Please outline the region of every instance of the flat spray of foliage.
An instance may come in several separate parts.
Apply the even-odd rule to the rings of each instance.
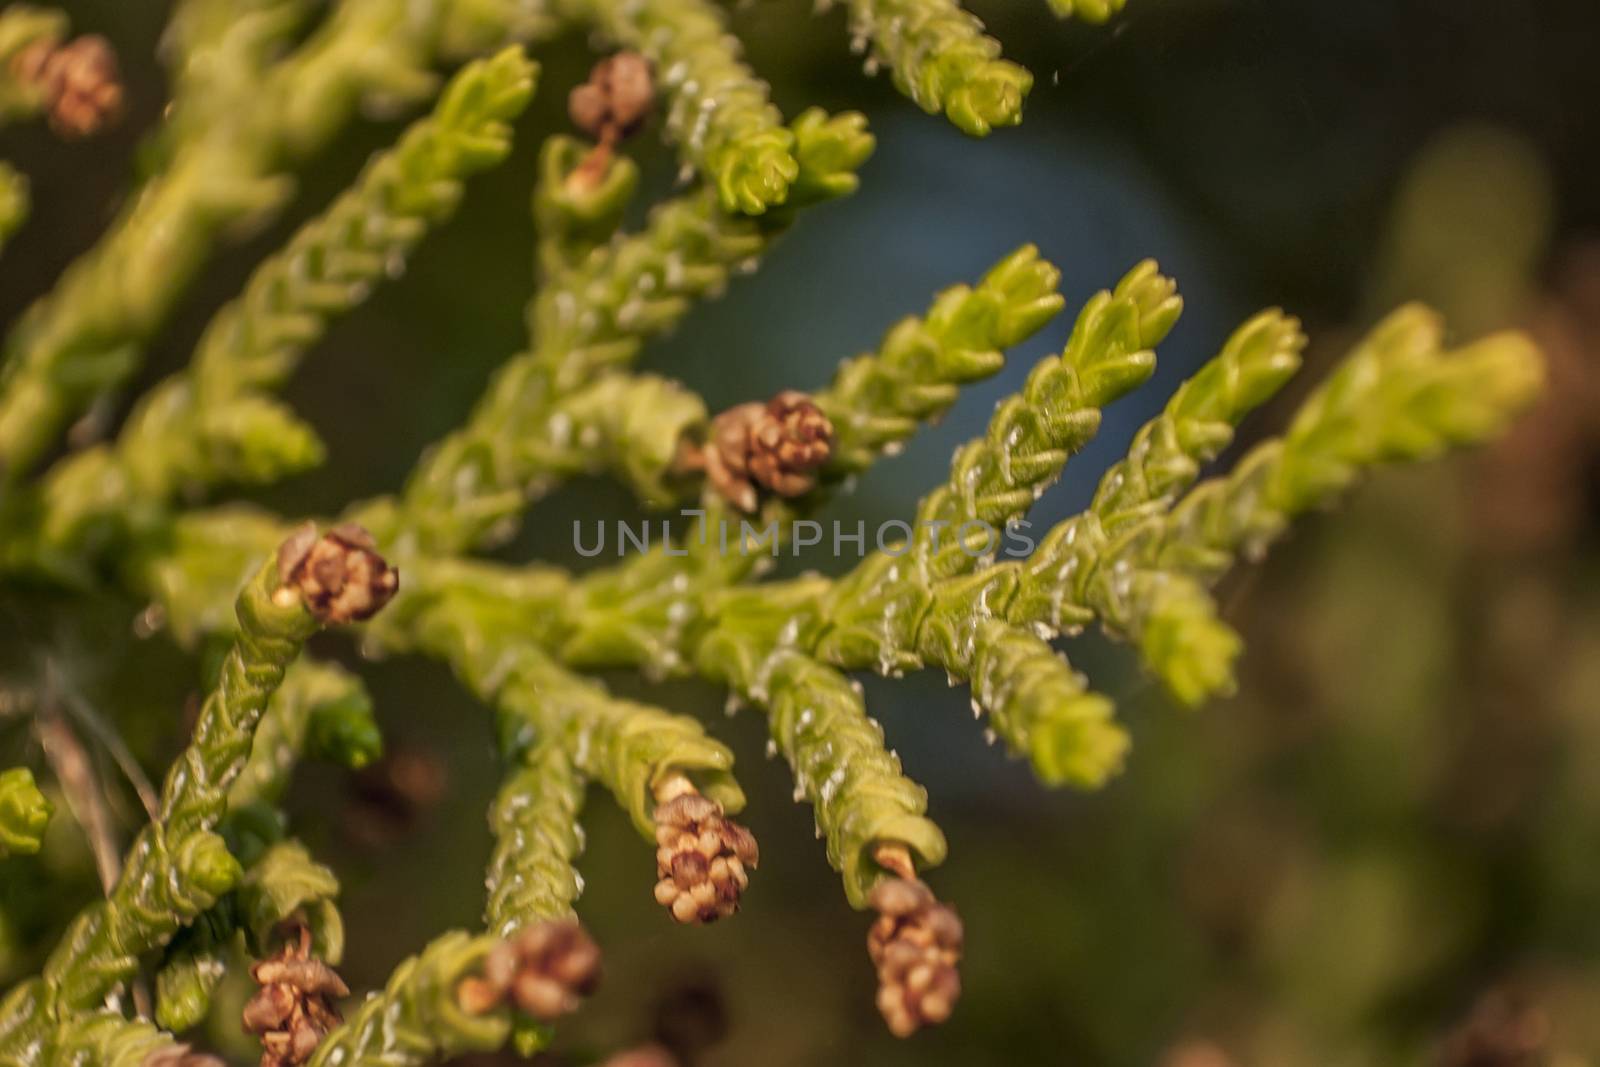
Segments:
[[[717,681],[765,717],[854,906],[883,912],[873,934],[885,1016],[900,1033],[948,1014],[960,928],[926,896],[885,893],[946,859],[946,840],[849,674],[937,668],[966,683],[992,734],[1049,786],[1100,787],[1131,757],[1114,705],[1063,657],[1058,642],[1095,623],[1129,644],[1181,705],[1231,691],[1240,644],[1209,591],[1241,556],[1257,559],[1299,514],[1329,505],[1377,464],[1428,459],[1493,437],[1540,387],[1540,356],[1510,333],[1452,346],[1431,311],[1405,306],[1376,325],[1303,401],[1288,427],[1205,479],[1241,420],[1291,381],[1306,343],[1296,319],[1273,309],[1246,321],[1138,434],[1084,510],[1047,532],[1030,558],[997,561],[985,540],[1026,513],[1099,429],[1104,408],[1146,382],[1183,305],[1175,283],[1146,261],[1088,303],[917,508],[912,536],[838,577],[752,583],[756,554],[725,551],[702,531],[583,575],[472,558],[508,535],[533,500],[574,474],[611,472],[651,505],[698,505],[708,520],[779,532],[903,443],[1064,311],[1056,268],[1027,246],[890,329],[877,349],[841,363],[833,381],[714,416],[686,385],[632,369],[641,349],[762,256],[802,212],[853,191],[873,143],[859,114],[780,113],[711,0],[337,0],[178,0],[166,43],[174,98],[151,142],[152,171],[96,244],[7,333],[0,383],[0,586],[121,587],[149,599],[178,642],[233,641],[185,751],[104,899],[76,918],[42,968],[0,1002],[0,1064],[204,1062],[174,1041],[206,1018],[219,976],[249,955],[293,960],[282,922],[304,929],[316,967],[339,962],[338,880],[293,838],[278,804],[301,757],[361,767],[382,750],[370,703],[357,677],[300,655],[326,590],[273,555],[300,520],[218,502],[229,487],[277,482],[326,459],[316,432],[274,395],[328,328],[394,274],[428,231],[451,216],[473,173],[501,162],[536,79],[524,49],[574,27],[648,62],[662,132],[678,149],[688,180],[629,231],[621,225],[639,176],[620,149],[628,115],[545,141],[534,183],[539,285],[527,304],[528,336],[459,427],[424,455],[403,487],[348,509],[404,577],[398,597],[364,629],[370,647],[437,657],[496,715],[506,771],[492,810],[484,929],[445,933],[406,962],[342,1024],[283,1021],[270,1062],[393,1066],[511,1042],[531,1053],[582,982],[538,987],[572,959],[584,788],[601,784],[658,850],[660,899],[680,918],[736,904],[756,854],[730,817],[746,804],[729,751],[693,717],[617,698],[581,671],[617,667]],[[266,258],[203,332],[189,365],[139,398],[116,433],[60,451],[66,427],[125,385],[216,246],[279,211],[293,194],[293,172],[367,103],[418,105],[419,116],[343,193]],[[1032,80],[955,0],[847,0],[849,33],[909,98],[976,137],[1019,122]],[[0,19],[0,114],[19,121],[74,101],[26,61],[66,48],[63,16],[13,4]],[[37,852],[52,808],[30,768],[0,771],[0,858]],[[25,222],[26,179],[0,168],[0,239]],[[1060,15],[1105,22],[1122,0],[1039,0]],[[923,976],[894,962],[912,943],[947,950]],[[155,992],[150,1018],[130,1013],[134,985]],[[596,73],[595,98],[620,109],[622,91]]]

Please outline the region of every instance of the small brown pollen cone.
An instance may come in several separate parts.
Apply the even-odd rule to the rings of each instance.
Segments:
[[[902,846],[881,846],[875,858],[898,876],[877,883],[868,900],[878,916],[868,933],[868,952],[878,972],[879,986],[877,1005],[892,1033],[902,1038],[925,1025],[940,1023],[948,1019],[960,994],[959,964],[963,940],[962,924],[953,909],[937,900],[927,886],[916,877],[908,854]]]
[[[300,597],[309,611],[320,621],[333,625],[370,618],[390,600],[398,588],[398,574],[377,552],[372,536],[358,524],[344,523],[330,529],[319,538],[311,523],[301,528],[278,548],[279,589],[276,598]]]
[[[834,429],[829,419],[806,393],[788,389],[764,404],[753,402],[728,409],[713,420],[707,444],[696,452],[684,447],[677,463],[682,470],[704,470],[709,481],[723,496],[744,512],[756,511],[760,488],[783,497],[801,496],[816,486],[815,472],[831,457]]]
[[[515,936],[496,945],[485,962],[482,975],[465,978],[457,985],[457,1004],[469,1014],[482,1015],[509,1000],[521,1012],[546,1023],[577,1010],[583,997],[592,992],[599,981],[601,957],[599,948],[576,920],[551,920],[524,929]]]
[[[64,43],[47,39],[35,41],[17,53],[11,61],[11,74],[20,82],[35,86],[41,95],[53,129],[64,137],[80,137],[94,133],[121,112],[123,97],[115,54],[107,40],[99,35],[85,35]]]
[[[259,961],[250,968],[253,979],[262,987],[245,1006],[241,1020],[246,1031],[259,1036],[263,1049],[260,1067],[295,1067],[308,1061],[323,1037],[343,1020],[335,1001],[350,994],[347,986],[335,971],[323,961],[312,956],[310,930],[301,923],[297,937],[291,938],[276,955]]]
[[[700,794],[686,776],[674,775],[662,782],[655,791],[658,804],[652,816],[656,825],[658,879],[654,895],[678,923],[709,923],[737,912],[742,892],[749,886],[748,870],[759,865],[759,848],[750,831],[725,815],[722,805]]]
[[[596,142],[595,146],[568,177],[568,182],[577,186],[591,188],[599,183],[608,170],[615,145],[636,131],[650,115],[654,101],[653,73],[649,61],[637,52],[621,51],[597,63],[586,82],[574,88],[568,98],[569,117],[577,128]]]
[[[152,1052],[141,1062],[141,1067],[226,1067],[225,1061],[215,1056],[195,1051],[187,1044],[175,1044]]]

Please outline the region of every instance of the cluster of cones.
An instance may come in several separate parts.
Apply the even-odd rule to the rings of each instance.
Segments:
[[[656,828],[658,882],[655,887],[655,897],[679,923],[708,923],[737,912],[741,894],[748,885],[748,871],[759,864],[758,844],[750,831],[725,815],[722,805],[700,794],[685,776],[671,776],[655,791],[658,805],[653,814]]]
[[[117,116],[122,109],[123,95],[115,54],[108,41],[99,35],[84,35],[65,42],[46,37],[36,40],[19,50],[10,61],[10,74],[20,84],[32,87],[48,116],[53,129],[65,138],[91,135]]]
[[[481,975],[468,977],[458,984],[456,994],[461,1008],[470,1014],[482,1015],[508,1002],[525,1014],[547,1022],[574,1011],[599,982],[601,957],[599,949],[576,920],[556,920],[528,927],[510,939],[499,943],[488,955]]]

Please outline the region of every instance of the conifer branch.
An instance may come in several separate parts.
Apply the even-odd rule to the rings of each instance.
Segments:
[[[814,397],[793,389],[712,414],[688,388],[632,369],[641,349],[762,255],[805,207],[852,192],[872,142],[859,115],[808,110],[786,125],[711,0],[335,0],[178,0],[164,48],[175,92],[144,161],[149,174],[108,232],[12,330],[0,375],[0,574],[88,592],[112,577],[151,601],[137,628],[234,640],[196,729],[105,900],[81,911],[42,970],[0,1001],[0,1062],[216,1067],[108,1000],[156,960],[159,1023],[179,1031],[203,1020],[219,976],[245,950],[259,988],[242,1020],[262,1041],[264,1067],[396,1067],[511,1043],[532,1055],[596,983],[600,952],[573,917],[584,788],[604,784],[655,851],[654,897],[678,922],[709,922],[737,911],[760,852],[732,815],[745,804],[729,751],[696,718],[617,696],[575,668],[632,665],[650,677],[693,672],[761,708],[853,906],[876,913],[868,938],[882,1016],[897,1036],[949,1017],[960,991],[961,923],[917,873],[944,860],[945,838],[846,671],[939,668],[971,684],[974,710],[1045,783],[1097,787],[1120,769],[1130,744],[1111,707],[1050,643],[1094,621],[1136,644],[1147,666],[1185,704],[1228,690],[1241,644],[1208,589],[1242,555],[1257,556],[1301,513],[1330,502],[1377,462],[1430,457],[1494,434],[1539,388],[1539,356],[1523,337],[1503,334],[1446,354],[1433,315],[1413,307],[1394,314],[1313,394],[1284,436],[1256,447],[1228,474],[1194,484],[1232,440],[1235,426],[1295,373],[1304,341],[1295,320],[1271,311],[1248,322],[1136,437],[1083,512],[1054,528],[1030,561],[993,562],[995,533],[1021,517],[1100,427],[1102,408],[1145,380],[1182,304],[1151,262],[1085,307],[1061,356],[1041,362],[918,507],[907,543],[874,553],[844,577],[747,582],[829,495],[932,419],[1061,309],[1057,271],[1029,245],[897,327]],[[397,592],[397,578],[359,526],[301,527],[245,506],[186,512],[176,502],[224,481],[271,481],[321,457],[315,434],[272,396],[334,316],[352,308],[456,205],[464,176],[507,155],[508,125],[531,92],[532,66],[514,49],[466,67],[424,118],[258,272],[208,328],[190,367],[149,394],[110,445],[88,419],[74,453],[43,478],[23,481],[67,423],[123,384],[216,243],[274,215],[289,194],[292,168],[329,141],[358,105],[418,101],[435,93],[434,61],[580,25],[618,46],[567,99],[576,137],[551,137],[540,152],[534,202],[540,287],[528,306],[528,347],[505,364],[464,426],[423,457],[402,491],[349,509],[394,544],[411,578],[394,608],[363,631],[365,647],[438,657],[495,713],[507,770],[492,811],[484,936],[447,933],[409,960],[341,1026],[339,882],[287,830],[279,805],[296,762],[308,753],[359,766],[382,745],[361,682],[338,668],[295,660],[319,625],[365,621]],[[1032,80],[955,0],[849,0],[851,32],[915,102],[976,136],[1018,121]],[[568,477],[617,473],[650,505],[701,497],[698,528],[588,575],[463,557],[510,534],[527,504]],[[0,119],[48,112],[59,133],[86,132],[110,115],[121,97],[109,48],[95,37],[69,41],[60,15],[14,5],[0,16]],[[660,89],[668,137],[700,184],[658,205],[637,232],[620,232],[640,176],[618,146],[645,123]],[[38,850],[50,805],[23,768],[0,773],[0,855]],[[24,209],[24,179],[0,163],[0,242]],[[1125,0],[1047,0],[1057,15],[1103,23]]]
[[[55,289],[34,305],[8,336],[0,379],[0,484],[14,484],[52,442],[63,425],[97,397],[125,381],[137,367],[145,341],[161,323],[226,229],[274,214],[290,189],[284,167],[311,154],[339,129],[362,98],[414,99],[433,90],[427,66],[438,46],[449,5],[442,0],[345,0],[304,44],[249,83],[249,101],[208,110],[192,122],[177,118],[165,167],[141,189],[98,244],[69,267]],[[260,25],[246,18],[236,32],[258,36]]]
[[[1543,369],[1537,352],[1523,335],[1507,333],[1488,337],[1453,353],[1443,350],[1443,326],[1435,314],[1411,305],[1384,319],[1301,408],[1284,439],[1259,444],[1226,478],[1213,479],[1191,491],[1164,523],[1132,536],[1126,554],[1147,572],[1127,589],[1113,583],[1103,587],[1101,615],[1138,640],[1148,659],[1186,704],[1233,687],[1232,664],[1243,644],[1219,619],[1204,585],[1217,580],[1240,550],[1258,559],[1296,516],[1334,500],[1368,468],[1386,462],[1425,460],[1496,435],[1539,392]]]
[[[511,941],[453,931],[435,939],[418,954],[397,966],[384,990],[367,998],[348,1021],[325,1036],[309,1061],[311,1067],[420,1067],[454,1055],[498,1049],[511,1037],[518,1018],[529,1017],[545,1024],[574,1009],[598,977],[598,950],[575,923],[548,922],[524,931]]]
[[[605,371],[626,369],[646,339],[674,327],[697,299],[720,293],[733,271],[754,261],[785,228],[787,214],[751,219],[722,213],[712,192],[703,188],[657,206],[643,230],[595,250],[543,287],[529,308],[532,349],[506,362],[464,427],[443,440],[423,458],[400,497],[399,521],[423,551],[455,552],[509,530],[528,498],[550,486],[540,462],[547,441],[563,442],[571,422],[561,409],[565,400]],[[795,122],[803,188],[828,196],[854,188],[844,177],[864,160],[872,144],[854,115],[825,120],[808,113]],[[791,210],[806,205],[798,196],[789,201]],[[541,180],[552,183],[556,172],[546,169]],[[553,204],[552,198],[536,195],[536,203]]]
[[[20,985],[0,1005],[0,1055],[14,1054],[45,1037],[58,1021],[91,1008],[136,972],[139,954],[161,946],[238,884],[243,870],[215,829],[226,809],[226,792],[248,759],[254,732],[289,663],[323,620],[343,620],[376,610],[394,591],[393,573],[351,532],[334,532],[320,538],[310,529],[292,538],[263,566],[238,598],[236,609],[240,631],[223,664],[218,684],[202,707],[194,741],[170,770],[163,787],[159,817],[141,831],[124,861],[122,874],[107,899],[83,909],[47,961],[41,978]]]
[[[318,7],[310,0],[179,0],[173,6],[160,42],[160,56],[169,73],[174,104],[158,139],[169,152],[185,137],[201,132],[207,125],[221,120],[227,109],[257,91],[263,76]]]
[[[219,906],[199,918],[191,925],[178,933],[167,947],[155,974],[155,1000],[154,1021],[165,1031],[179,1036],[202,1024],[212,1011],[214,993],[225,977],[229,966],[240,955],[236,952],[237,928],[232,915]]]
[[[496,843],[488,866],[485,920],[487,929],[498,937],[509,937],[524,928],[544,920],[569,918],[583,886],[574,866],[584,844],[577,823],[582,808],[584,780],[575,767],[564,739],[559,734],[543,736],[510,758],[514,761],[489,812]]]
[[[357,770],[375,761],[382,753],[382,738],[374,717],[372,702],[361,679],[337,665],[301,658],[290,665],[257,727],[247,761],[229,787],[223,831],[233,852],[248,864],[253,854],[282,835],[282,818],[277,810],[295,766],[305,753]]]
[[[678,774],[694,780],[699,790],[732,814],[744,808],[745,798],[732,774],[733,753],[706,734],[698,719],[611,696],[602,687],[568,673],[544,656],[525,656],[516,677],[501,689],[498,699],[503,714],[519,715],[525,721],[538,714],[560,729],[571,749],[575,766],[586,776],[608,788],[644,838],[655,839],[656,785]]]
[[[512,1023],[510,1010],[469,1011],[457,1000],[460,985],[481,973],[499,940],[453,930],[433,940],[418,954],[397,965],[384,989],[366,998],[346,1022],[323,1038],[310,1062],[313,1067],[420,1067],[454,1055],[499,1049],[509,1039]]]
[[[874,846],[888,842],[906,846],[928,867],[942,863],[947,848],[941,830],[925,817],[927,792],[902,773],[898,757],[884,747],[882,728],[867,715],[859,688],[843,675],[805,655],[805,617],[788,609],[803,604],[807,590],[792,586],[789,598],[770,596],[768,590],[729,591],[718,608],[722,624],[699,645],[696,656],[697,670],[766,710],[771,737],[794,771],[797,798],[812,803],[817,825],[827,841],[829,862],[841,872],[851,906],[865,908],[871,889],[886,872],[873,856]]]
[[[352,187],[256,269],[240,297],[220,310],[203,334],[190,368],[157,386],[135,409],[115,444],[84,450],[54,469],[43,483],[37,536],[49,545],[35,553],[81,553],[87,536],[106,537],[106,526],[160,511],[161,503],[225,481],[263,484],[320,462],[324,451],[314,432],[267,393],[279,387],[332,319],[361,303],[376,285],[403,268],[408,253],[429,230],[453,214],[466,176],[499,162],[511,148],[507,121],[521,111],[531,94],[535,69],[518,48],[469,65],[452,79],[431,115],[413,124],[392,149],[375,157]]]
[[[211,1010],[213,993],[241,948],[263,956],[302,929],[307,932],[317,958],[336,965],[343,954],[344,926],[336,902],[340,887],[332,871],[314,860],[301,842],[279,839],[266,845],[257,840],[245,853],[236,852],[245,867],[237,889],[175,936],[168,946],[156,975],[156,1021],[165,1029],[179,1034],[202,1023]]]
[[[545,449],[533,462],[550,483],[576,475],[610,471],[626,483],[646,505],[660,506],[672,502],[680,493],[673,483],[682,481],[675,467],[681,441],[706,423],[707,413],[702,398],[677,381],[647,374],[606,373],[573,392],[562,402],[552,428],[560,431],[543,441],[524,442],[528,450]]]
[[[397,639],[444,658],[478,695],[497,709],[502,749],[509,760],[522,761],[551,744],[561,745],[571,773],[606,786],[646,840],[658,839],[661,806],[687,792],[702,798],[712,809],[698,820],[714,822],[720,832],[725,816],[741,810],[746,800],[732,773],[733,754],[723,745],[708,736],[697,719],[611,696],[604,688],[570,673],[529,642],[533,634],[515,628],[515,619],[543,614],[515,597],[507,597],[503,583],[483,580],[493,570],[476,564],[425,571],[409,604],[402,601]],[[569,846],[536,860],[550,872],[569,870],[576,850]],[[541,762],[560,774],[556,756],[540,755]],[[539,891],[539,899],[555,899],[553,887]],[[559,805],[563,794],[559,786],[548,802]],[[546,844],[559,844],[562,838],[544,836]],[[500,928],[491,914],[491,928]]]
[[[843,362],[832,384],[813,398],[833,428],[830,457],[819,473],[818,488],[787,507],[774,503],[752,520],[728,511],[712,496],[698,528],[677,551],[660,546],[580,580],[573,598],[552,608],[564,615],[561,658],[580,665],[633,664],[663,675],[680,669],[687,660],[681,640],[692,631],[706,596],[746,576],[761,553],[774,551],[766,537],[781,543],[795,514],[819,508],[828,490],[881,456],[894,453],[922,422],[935,420],[953,404],[961,385],[998,372],[1004,361],[1002,350],[1024,341],[1057,314],[1063,302],[1055,291],[1060,272],[1026,245],[993,267],[975,287],[955,286],[938,295],[924,316],[906,318],[888,333],[877,351]],[[758,542],[752,554],[740,551],[740,544]]]
[[[627,156],[612,156],[599,176],[583,181],[575,180],[596,146],[573,137],[557,134],[547,138],[541,148],[538,179],[534,189],[533,209],[538,241],[536,259],[541,286],[559,285],[568,272],[580,268],[589,256],[600,253],[616,232],[639,184],[639,167]]]
[[[795,134],[769,99],[768,88],[744,63],[738,41],[729,34],[722,10],[709,0],[561,0],[572,18],[592,23],[617,44],[640,52],[653,63],[657,80],[670,102],[665,117],[667,135],[676,142],[684,162],[703,175],[725,212],[758,215],[785,203],[800,171]]]
[[[971,570],[981,556],[993,554],[998,531],[1022,515],[1060,473],[1068,459],[1099,431],[1101,408],[1144,382],[1154,370],[1153,346],[1166,336],[1182,309],[1173,284],[1149,260],[1130,271],[1113,291],[1099,293],[1084,306],[1062,355],[1041,361],[1030,373],[1021,391],[1001,402],[984,435],[958,450],[948,482],[920,501],[912,539],[902,553],[876,552],[836,584],[824,609],[830,624],[816,651],[826,661],[848,666],[874,664],[884,671],[918,666],[916,628],[928,609],[934,581]]]
[[[570,919],[584,884],[574,865],[583,847],[580,817],[585,783],[574,767],[563,738],[557,736],[539,739],[514,759],[514,768],[508,772],[488,816],[496,840],[486,873],[487,899],[484,921],[489,932],[504,939],[548,921]],[[520,1055],[527,1057],[547,1046],[554,1033],[548,1024],[523,1016],[513,1020],[512,1042]]]
[[[1161,561],[1212,579],[1225,569],[1235,552],[1258,556],[1298,515],[1327,504],[1349,489],[1367,469],[1384,463],[1428,461],[1453,447],[1472,446],[1496,435],[1536,396],[1543,382],[1542,359],[1524,334],[1509,332],[1489,336],[1452,352],[1443,348],[1444,325],[1435,312],[1410,304],[1385,318],[1301,406],[1283,439],[1260,443],[1237,464],[1232,474],[1201,483],[1174,509],[1161,542]]]
[[[890,66],[896,87],[930,115],[942,111],[950,121],[970,136],[985,137],[993,128],[1016,125],[1021,121],[1023,103],[1033,85],[1032,75],[1020,66],[1000,58],[1001,44],[984,33],[982,23],[955,0],[849,0],[851,32],[862,51],[870,44],[872,61]]]
[[[66,1065],[92,1064],[96,1067],[223,1067],[223,1062],[216,1057],[192,1051],[189,1046],[176,1042],[166,1033],[144,1020],[130,1019],[116,1011],[100,1010],[83,1014],[61,1025],[51,1046],[55,1057],[50,1062]]]
[[[335,902],[340,888],[331,870],[316,862],[302,844],[285,838],[287,826],[278,807],[293,769],[304,751],[357,769],[378,756],[382,742],[362,680],[335,665],[301,658],[289,665],[257,728],[248,760],[227,791],[226,813],[217,828],[244,870],[237,889],[179,933],[169,945],[157,975],[156,1021],[178,1034],[200,1023],[210,1011],[212,993],[224,974],[235,931],[247,931],[258,955],[266,955],[280,925],[293,918],[310,931],[318,957],[336,965],[343,954],[343,923]]]
[[[1120,771],[1130,743],[1126,732],[1113,720],[1114,706],[1109,699],[1090,690],[1086,679],[1037,632],[1009,624],[975,605],[1005,605],[1015,596],[1019,568],[1013,563],[940,584],[918,636],[917,659],[931,667],[944,669],[951,680],[970,679],[974,714],[987,712],[989,729],[1005,741],[1011,754],[1029,759],[1036,776],[1045,784],[1097,788]]]
[[[837,478],[866,468],[882,454],[893,451],[924,422],[938,419],[955,402],[961,385],[993,375],[1004,365],[1004,350],[1023,342],[1054,318],[1065,304],[1057,290],[1060,270],[1040,257],[1035,247],[1027,244],[990,269],[975,287],[957,285],[939,294],[923,316],[905,318],[887,333],[877,351],[842,363],[832,383],[813,398],[835,426],[836,440],[828,471]]]

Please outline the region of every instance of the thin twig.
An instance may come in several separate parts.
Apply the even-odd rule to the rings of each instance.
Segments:
[[[107,813],[100,782],[85,750],[60,712],[53,680],[47,681],[46,699],[42,701],[36,719],[36,727],[41,744],[74,819],[83,829],[89,843],[103,891],[109,894],[121,872],[120,854]]]
[[[137,795],[149,819],[157,819],[159,812],[159,799],[157,790],[119,734],[78,690],[50,663],[47,668],[53,691],[59,693],[64,705],[82,727],[86,729],[114,761]]]

